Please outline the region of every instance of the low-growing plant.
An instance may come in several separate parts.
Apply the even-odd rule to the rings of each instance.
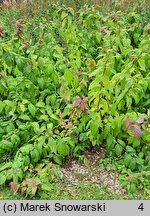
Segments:
[[[23,187],[23,192],[27,195],[31,193],[34,197],[39,188],[51,190],[43,178],[50,179],[51,184],[56,177],[47,164],[45,168],[41,164],[42,159],[48,159],[47,163],[51,162],[63,165],[68,157],[77,157],[87,162],[83,152],[93,146],[98,149],[99,145],[106,149],[106,156],[117,160],[116,166],[119,171],[124,173],[120,178],[124,186],[132,193],[139,189],[149,190],[148,184],[150,164],[150,102],[149,98],[150,88],[150,78],[149,29],[147,19],[133,7],[125,17],[123,12],[115,10],[109,14],[104,14],[95,8],[87,4],[77,10],[58,4],[49,3],[46,8],[40,4],[36,6],[35,11],[27,16],[21,16],[19,8],[12,8],[8,18],[3,19],[4,23],[0,23],[0,67],[0,162],[0,185],[12,182],[11,186],[14,192],[17,192],[19,187]],[[39,164],[35,179],[29,175],[31,167],[35,172],[37,164]],[[4,24],[11,20],[11,27],[6,28]],[[129,187],[127,182],[131,176],[131,183]],[[1,16],[9,11],[4,9]],[[39,10],[39,16],[34,16]],[[42,14],[42,7],[44,7],[44,13]],[[14,12],[14,20],[11,19]],[[60,172],[56,173],[61,176]],[[22,185],[18,186],[21,181]]]

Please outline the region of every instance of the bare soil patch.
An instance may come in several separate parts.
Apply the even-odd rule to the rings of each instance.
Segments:
[[[85,154],[87,158],[89,161],[89,165],[87,166],[82,162],[80,162],[75,159],[73,159],[66,164],[61,170],[62,171],[64,175],[65,181],[68,187],[74,186],[78,184],[78,182],[87,183],[93,183],[99,185],[100,188],[107,186],[109,190],[116,192],[114,193],[119,193],[124,194],[126,191],[121,185],[118,179],[119,173],[120,172],[114,171],[115,172],[110,172],[104,168],[101,168],[99,164],[99,161],[102,155],[102,151],[103,151],[101,148],[101,152],[86,152]]]

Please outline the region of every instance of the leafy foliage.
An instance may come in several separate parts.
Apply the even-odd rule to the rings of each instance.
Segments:
[[[132,10],[125,16],[123,12],[117,11],[107,15],[101,14],[99,10],[86,5],[75,12],[72,8],[48,3],[48,9],[37,17],[30,15],[28,19],[15,14],[15,19],[12,23],[13,28],[7,30],[4,24],[0,29],[0,150],[1,159],[0,172],[0,185],[12,181],[11,187],[15,193],[18,189],[18,182],[22,182],[22,189],[25,193],[34,195],[40,186],[42,181],[29,179],[25,180],[30,166],[34,167],[45,158],[62,166],[67,158],[72,155],[82,158],[82,152],[92,146],[104,146],[107,151],[107,156],[117,158],[117,166],[123,166],[123,174],[121,178],[125,187],[127,182],[126,177],[130,172],[137,176],[130,186],[129,191],[134,193],[139,185],[139,179],[144,171],[144,179],[141,180],[140,187],[149,190],[147,182],[149,178],[150,160],[150,79],[149,28],[146,22],[142,22],[144,15]]]

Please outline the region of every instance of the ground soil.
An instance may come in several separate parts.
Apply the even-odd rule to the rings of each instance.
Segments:
[[[78,182],[83,182],[84,184],[89,183],[93,183],[99,185],[99,187],[103,187],[105,185],[110,190],[116,193],[120,193],[122,194],[126,192],[124,188],[121,185],[121,184],[118,179],[119,173],[118,171],[109,172],[106,168],[101,168],[99,164],[100,159],[103,154],[105,154],[104,149],[99,150],[101,151],[93,152],[88,152],[90,151],[85,152],[85,155],[88,160],[88,165],[86,165],[82,162],[80,160],[80,162],[75,159],[70,160],[61,170],[63,172],[65,181],[68,187],[74,186],[78,184]]]

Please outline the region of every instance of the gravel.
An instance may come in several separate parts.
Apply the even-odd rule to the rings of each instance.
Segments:
[[[78,182],[81,182],[85,184],[89,183],[93,183],[99,185],[100,189],[101,188],[105,186],[109,188],[108,189],[115,192],[115,193],[122,194],[126,192],[124,188],[121,185],[118,179],[119,173],[116,171],[112,172],[108,171],[105,169],[100,167],[99,162],[101,155],[102,154],[97,152],[95,153],[86,152],[86,156],[89,162],[89,164],[90,165],[86,166],[82,163],[74,159],[69,162],[66,165],[66,166],[61,169],[62,173],[64,174],[64,178],[67,185],[69,187],[73,186],[78,184]]]

